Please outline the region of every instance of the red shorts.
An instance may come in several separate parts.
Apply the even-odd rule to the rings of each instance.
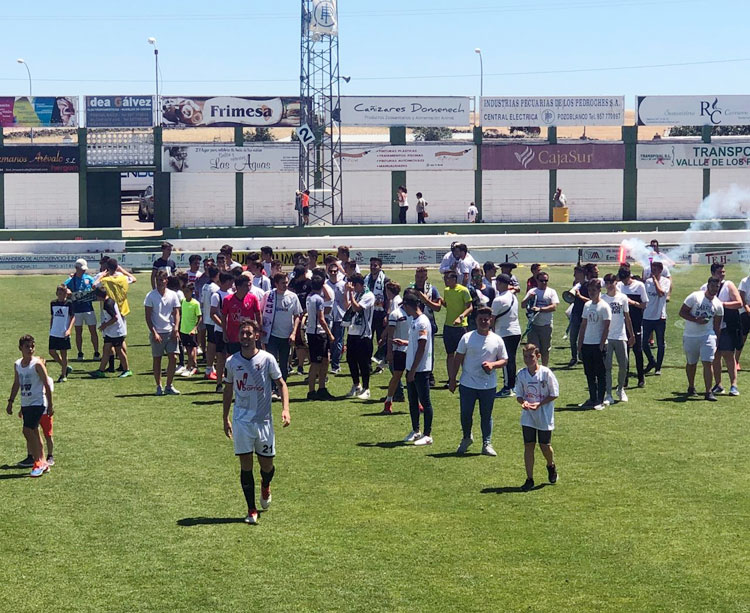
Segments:
[[[45,437],[53,437],[53,416],[43,414],[40,420],[40,426]]]

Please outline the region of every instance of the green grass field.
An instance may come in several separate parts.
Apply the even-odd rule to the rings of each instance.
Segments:
[[[0,424],[0,558],[3,568],[0,611],[123,611],[748,611],[749,470],[745,452],[750,411],[748,373],[740,372],[740,398],[721,397],[716,404],[686,397],[678,310],[684,296],[706,280],[707,266],[678,274],[669,311],[667,352],[663,377],[648,376],[646,388],[630,390],[630,402],[595,412],[575,408],[588,395],[581,366],[569,371],[563,308],[557,312],[552,360],[561,388],[553,441],[561,481],[548,486],[543,458],[537,453],[536,491],[518,492],[525,478],[518,406],[514,399],[496,400],[493,442],[499,457],[478,456],[478,442],[464,458],[453,455],[461,437],[457,398],[444,389],[433,391],[435,445],[417,448],[399,443],[411,428],[406,404],[395,405],[395,416],[380,416],[386,375],[373,377],[373,401],[306,402],[300,376],[290,377],[292,425],[276,429],[278,452],[273,505],[254,528],[241,522],[245,512],[237,461],[221,427],[221,398],[210,381],[178,380],[181,397],[155,397],[142,305],[149,278],[144,274],[132,289],[128,339],[134,378],[93,380],[86,375],[95,363],[73,363],[75,373],[55,390],[56,467],[39,480],[12,466],[25,455],[20,419],[3,414]],[[0,377],[9,391],[19,335],[33,333],[39,354],[47,356],[48,304],[60,279],[50,276],[0,278]],[[560,292],[569,287],[570,268],[551,268],[551,285]],[[351,385],[348,376],[331,377],[330,391],[342,397]],[[446,379],[441,338],[436,341],[438,380]],[[730,266],[727,277],[739,281],[742,270]],[[412,275],[405,271],[390,275],[403,283]],[[55,379],[60,366],[48,363]]]

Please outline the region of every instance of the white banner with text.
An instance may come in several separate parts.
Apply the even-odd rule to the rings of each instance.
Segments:
[[[574,96],[570,97],[482,97],[480,103],[481,126],[486,127],[534,127],[557,126],[615,126],[624,124],[624,96]]]
[[[173,173],[248,173],[271,172],[299,172],[299,145],[259,145],[239,147],[225,146],[163,146],[162,171]]]
[[[739,142],[728,144],[711,143],[673,144],[648,144],[638,145],[636,151],[636,168],[641,169],[681,169],[704,168],[750,168],[750,142]]]
[[[403,96],[394,97],[378,96],[341,96],[340,101],[340,121],[342,125],[353,126],[377,126],[440,127],[470,126],[470,97],[431,97],[417,96],[413,97]]]

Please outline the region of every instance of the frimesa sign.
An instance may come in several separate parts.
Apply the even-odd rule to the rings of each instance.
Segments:
[[[41,146],[0,146],[0,172],[15,173],[63,173],[79,171],[79,148],[74,146],[39,145]]]
[[[706,96],[637,96],[637,125],[659,125],[682,126],[750,125],[750,95],[710,95]]]
[[[153,96],[135,96],[124,95],[120,96],[85,96],[85,108],[86,126],[90,128],[123,127],[149,127],[153,125]]]
[[[624,96],[575,96],[573,97],[482,97],[480,103],[480,117],[482,127],[523,127],[620,125],[624,125]]]
[[[432,170],[464,170],[473,171],[476,167],[476,147],[468,144],[461,145],[437,143],[411,145],[355,146],[348,145],[343,147],[338,157],[343,171],[409,171]]]
[[[177,173],[251,173],[274,172],[299,172],[299,147],[295,145],[257,145],[240,147],[222,146],[175,146],[163,146],[162,161],[162,172]]]
[[[78,127],[78,96],[56,97],[36,97],[0,97],[0,127]]]
[[[636,149],[636,168],[641,169],[682,169],[705,168],[750,168],[750,142],[738,142],[725,144],[713,143],[702,143],[648,144],[638,145]]]
[[[482,170],[537,170],[566,169],[625,169],[625,149],[623,144],[601,144],[586,143],[580,144],[502,145],[482,145]]]
[[[340,100],[340,121],[342,125],[355,126],[376,126],[439,127],[454,127],[470,125],[470,97],[448,97],[402,96],[396,97],[374,96],[342,96]]]
[[[250,126],[255,127],[265,127],[282,126],[295,127],[300,125],[300,99],[292,97],[278,97],[260,98],[229,96],[209,97],[196,97],[175,96],[160,98],[161,122],[163,126],[174,126],[199,127],[203,126],[222,127]]]

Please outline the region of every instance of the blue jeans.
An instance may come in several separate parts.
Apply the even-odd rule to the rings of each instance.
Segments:
[[[289,371],[288,367],[290,350],[290,345],[289,338],[283,338],[272,336],[270,336],[267,345],[267,351],[273,355],[277,359],[282,375],[283,380],[286,381],[288,377]]]
[[[643,319],[642,324],[643,328],[642,341],[643,352],[646,356],[649,365],[655,365],[655,370],[659,371],[661,370],[665,352],[665,337],[666,319],[654,320]],[[648,340],[652,332],[656,335],[657,354],[656,361],[654,359]]]
[[[460,403],[460,413],[461,425],[464,438],[468,438],[472,435],[473,414],[476,403],[479,402],[480,419],[483,445],[491,444],[491,439],[493,423],[492,416],[495,394],[495,389],[477,389],[468,387],[463,385],[459,385]]]
[[[331,363],[330,361],[331,368],[335,370],[340,368],[340,361],[343,350],[343,341],[345,332],[345,328],[343,327],[341,322],[333,322],[332,333],[334,337],[334,341],[331,345]]]
[[[407,377],[407,392],[412,426],[412,430],[416,432],[420,431],[419,422],[420,417],[419,404],[422,404],[424,412],[424,425],[423,434],[430,437],[433,417],[433,408],[431,404],[429,381],[430,371],[416,372],[413,382],[409,382]]]

